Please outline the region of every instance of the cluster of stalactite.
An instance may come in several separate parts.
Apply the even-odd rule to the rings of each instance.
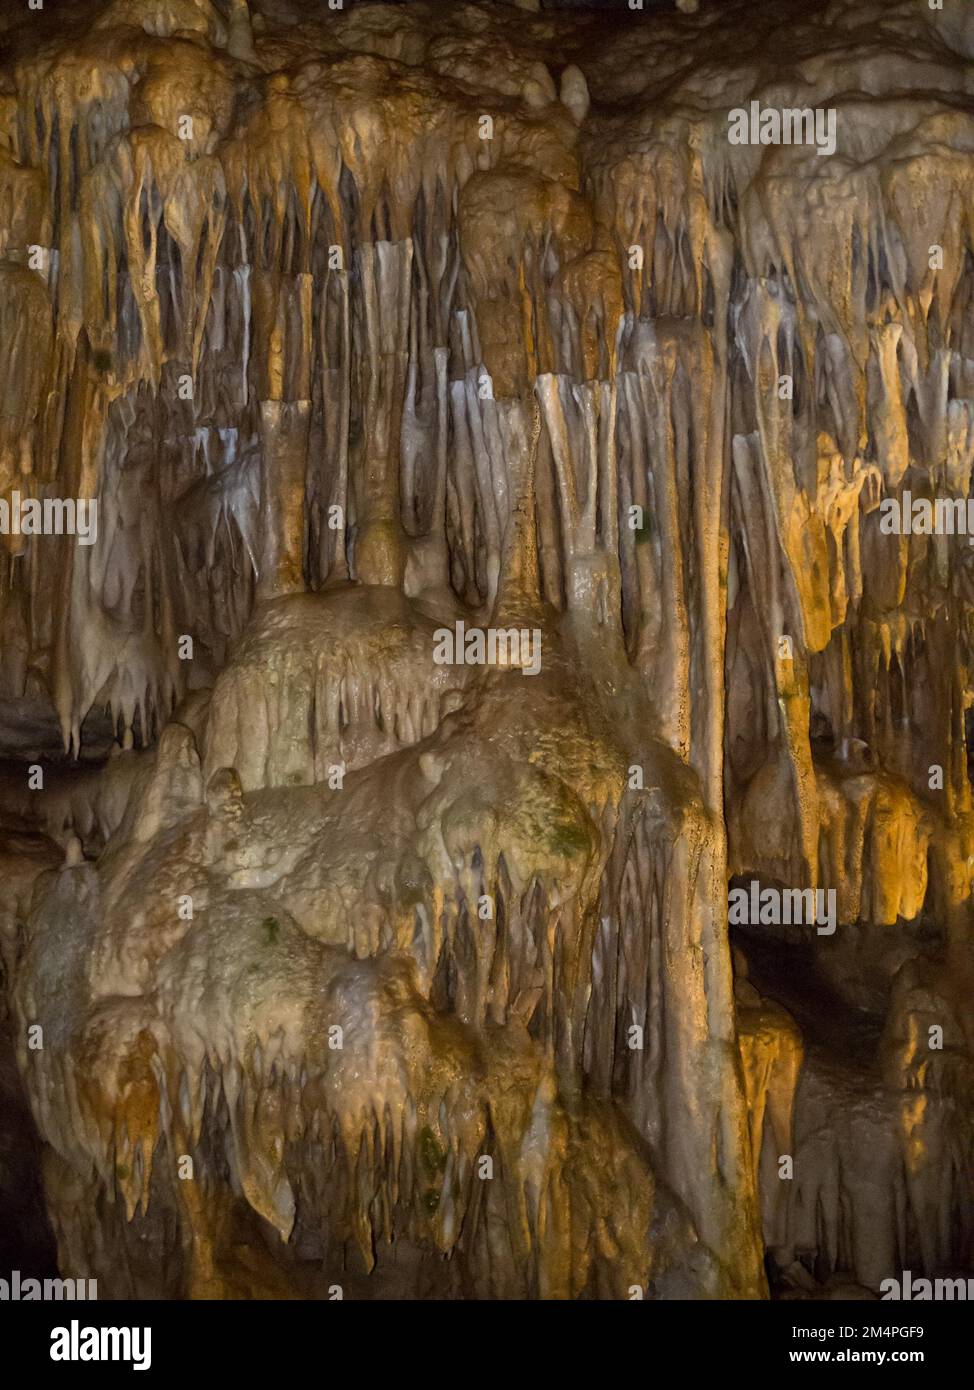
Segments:
[[[965,536],[885,533],[886,498],[968,498],[974,455],[974,121],[965,105],[974,40],[962,17],[898,0],[764,5],[743,29],[732,13],[583,15],[483,4],[354,4],[339,12],[229,0],[95,0],[11,24],[0,104],[0,495],[98,499],[98,537],[6,535],[0,573],[0,697],[54,713],[71,766],[51,764],[41,791],[14,762],[0,784],[3,822],[33,831],[30,849],[15,844],[0,937],[23,1081],[44,1146],[48,1202],[64,1264],[121,1292],[447,1292],[478,1296],[758,1295],[766,1289],[763,1254],[796,1290],[844,1277],[873,1289],[902,1267],[948,1273],[972,1262],[974,1025],[968,1008],[974,836],[966,741],[974,561]],[[745,931],[735,971],[727,929],[728,880],[835,891],[839,928]],[[728,111],[751,103],[836,110],[837,150],[729,143]],[[540,633],[541,670],[434,664],[435,631],[457,622]],[[105,764],[86,759],[85,720],[106,710],[118,741]],[[793,60],[787,83],[763,57],[784,42]],[[818,982],[803,999],[791,959]]]

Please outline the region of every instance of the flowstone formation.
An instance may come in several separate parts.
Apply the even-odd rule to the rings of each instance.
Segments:
[[[963,0],[780,0],[583,9],[480,3],[298,4],[296,0],[53,0],[3,8],[0,80],[0,645],[0,932],[3,984],[1,1211],[36,1251],[45,1239],[26,1196],[40,1179],[63,1276],[97,1279],[100,1297],[706,1298],[880,1294],[888,1279],[963,1275],[974,1268],[974,957],[970,946],[974,835],[968,757],[974,554],[964,527],[974,454],[974,24]]]

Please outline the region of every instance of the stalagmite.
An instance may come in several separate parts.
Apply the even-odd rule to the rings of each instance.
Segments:
[[[565,1299],[875,1297],[890,1277],[961,1277],[974,1266],[972,661],[974,405],[974,32],[961,7],[892,0],[617,6],[436,1],[311,6],[295,0],[76,0],[67,19],[49,7],[2,15],[0,118],[0,1122],[24,1130],[16,1183],[46,1215],[60,1269],[114,1297],[429,1297]],[[0,1223],[17,1203],[0,1164]]]

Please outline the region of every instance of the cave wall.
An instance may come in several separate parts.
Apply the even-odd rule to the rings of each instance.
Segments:
[[[0,496],[97,499],[97,537],[6,535],[0,573],[0,728],[5,729],[2,824],[36,838],[14,858],[4,929],[5,974],[23,1085],[45,1147],[45,1188],[63,1265],[117,1293],[430,1292],[483,1296],[753,1296],[767,1292],[765,1269],[801,1288],[842,1275],[871,1290],[899,1269],[962,1270],[972,1260],[970,910],[974,850],[966,740],[972,558],[966,535],[889,534],[887,501],[967,500],[974,461],[971,32],[962,8],[902,0],[582,13],[488,4],[326,5],[120,0],[27,14],[5,10],[0,105]],[[728,938],[728,882],[835,892],[836,932],[752,924]],[[732,143],[728,113],[753,103],[834,113],[835,146]],[[526,675],[523,647],[488,665],[437,664],[437,632],[457,623],[540,634],[540,671]]]

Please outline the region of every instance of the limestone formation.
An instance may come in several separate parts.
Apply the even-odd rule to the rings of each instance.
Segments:
[[[97,1279],[101,1297],[704,1298],[878,1294],[883,1279],[974,1271],[974,825],[969,768],[974,550],[964,524],[974,465],[974,35],[963,0],[778,0],[605,7],[437,0],[400,4],[275,0],[76,0],[0,10],[0,951],[0,1214],[41,1250],[40,1184],[62,1274]],[[760,913],[735,921],[727,894],[753,885]]]

